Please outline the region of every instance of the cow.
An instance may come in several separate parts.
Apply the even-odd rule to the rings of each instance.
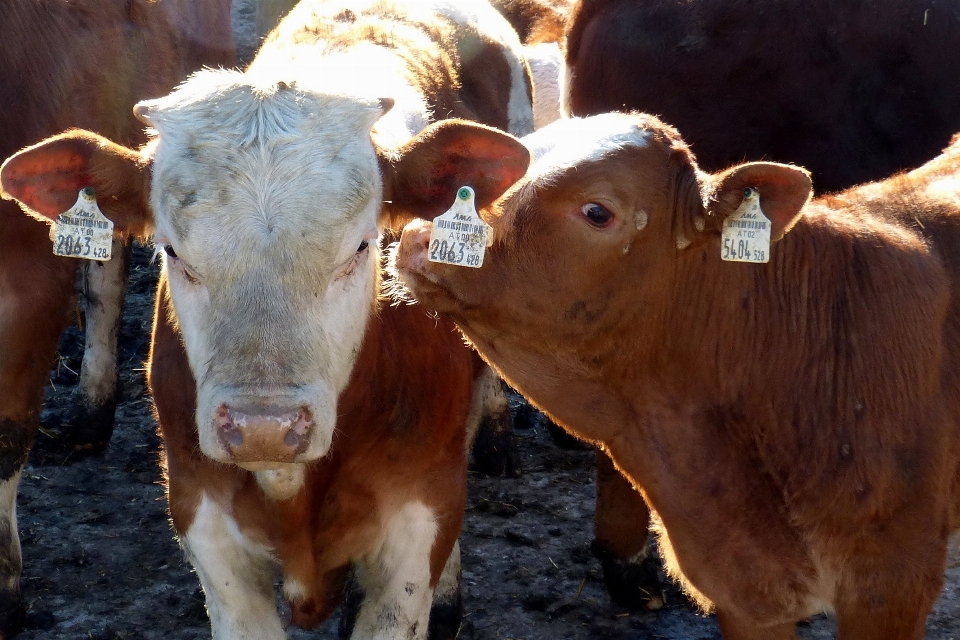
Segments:
[[[71,127],[84,127],[133,146],[145,141],[141,126],[131,113],[137,100],[164,95],[191,71],[203,66],[233,63],[228,1],[158,0],[54,1],[10,0],[4,4],[0,30],[0,83],[4,87],[0,101],[0,156],[6,157],[29,143]],[[15,511],[18,480],[38,427],[43,392],[55,355],[59,336],[75,316],[75,280],[81,283],[80,299],[85,313],[85,348],[77,404],[71,414],[72,431],[68,434],[75,447],[102,448],[112,433],[117,392],[117,335],[124,291],[129,242],[117,237],[110,262],[83,261],[54,256],[47,230],[25,218],[13,202],[0,202],[0,302],[0,638],[9,637],[21,623],[23,611],[19,583],[22,566]]]
[[[507,381],[564,427],[601,447],[660,516],[659,544],[670,571],[705,609],[714,608],[726,640],[795,638],[795,622],[819,611],[835,612],[842,639],[923,639],[926,618],[941,587],[949,538],[960,532],[960,404],[958,307],[960,216],[960,142],[921,170],[812,201],[810,173],[793,165],[750,161],[713,174],[702,171],[677,131],[651,115],[613,113],[557,122],[516,143],[515,158],[533,157],[525,176],[482,215],[495,238],[478,269],[429,261],[431,222],[413,221],[404,230],[394,262],[403,281],[419,301],[455,321],[465,336]]]
[[[399,226],[437,199],[409,200],[410,186],[428,179],[473,183],[476,202],[486,205],[522,176],[527,162],[504,162],[503,135],[491,126],[518,132],[532,131],[530,85],[516,33],[492,7],[483,3],[324,2],[309,0],[298,4],[273,32],[246,71],[200,71],[164,98],[139,103],[134,112],[157,133],[139,152],[80,129],[55,136],[10,157],[0,169],[2,192],[48,223],[81,197],[94,197],[117,232],[152,236],[164,264],[148,372],[163,441],[170,510],[174,526],[204,589],[214,638],[284,638],[284,630],[274,604],[273,575],[279,569],[294,624],[310,627],[323,621],[342,596],[342,584],[351,567],[365,592],[353,638],[426,638],[433,597],[448,612],[456,610],[458,568],[455,547],[465,502],[467,428],[487,407],[474,389],[496,386],[450,323],[434,318],[420,307],[393,308],[381,300],[379,229]],[[449,127],[430,121],[456,115],[486,123]],[[481,183],[472,178],[477,161],[491,169]],[[464,145],[459,133],[465,126],[474,134]]]
[[[713,172],[749,159],[797,163],[812,172],[817,192],[832,192],[880,179],[933,158],[960,127],[960,87],[951,79],[960,42],[960,18],[946,6],[906,0],[864,6],[844,2],[763,1],[746,4],[732,0],[713,0],[637,2],[633,0],[578,0],[572,8],[566,29],[563,109],[567,115],[588,116],[622,109],[654,113],[676,126],[695,152],[700,167]],[[615,521],[625,513],[640,513],[645,509],[637,495],[628,510],[629,495],[614,474],[598,475],[598,493],[618,497],[614,508],[599,512],[597,541],[606,567],[649,567],[630,560],[630,539],[604,532],[629,531],[629,523]],[[630,602],[630,581],[612,590],[620,601]],[[619,583],[615,570],[604,574]],[[645,530],[644,518],[637,516],[637,525]]]

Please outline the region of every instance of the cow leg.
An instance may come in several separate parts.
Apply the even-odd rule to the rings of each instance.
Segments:
[[[868,640],[876,638],[887,640],[924,640],[926,620],[942,588],[943,582],[943,556],[930,552],[935,543],[914,538],[908,548],[876,545],[884,557],[855,567],[845,566],[843,584],[839,591],[835,605],[837,614],[838,640]],[[890,536],[899,541],[907,538],[899,536]]]
[[[357,564],[357,576],[365,594],[351,638],[355,640],[423,640],[427,638],[433,591],[431,587],[431,554],[438,530],[435,513],[421,503],[408,503],[395,514],[388,525],[386,535],[380,547]]]
[[[112,249],[112,259],[105,262],[85,261],[80,276],[80,298],[85,320],[85,347],[79,383],[79,397],[70,419],[71,429],[67,437],[76,449],[97,451],[106,446],[112,434],[118,394],[118,341],[127,282],[127,273],[132,243],[114,239]]]
[[[460,547],[457,541],[447,560],[433,595],[433,602],[429,622],[429,633],[428,640],[453,640],[458,637],[463,615],[463,607],[461,587],[461,580],[462,576]]]
[[[716,615],[724,640],[796,640],[796,623],[788,623],[771,626],[758,626],[755,621],[743,619],[729,612],[718,608]],[[886,637],[881,635],[876,637]]]
[[[274,564],[267,549],[244,538],[235,520],[223,509],[204,494],[189,530],[181,536],[181,543],[200,580],[204,592],[214,640],[283,640],[286,636],[275,604],[274,587]]]
[[[483,365],[483,370],[474,383],[474,408],[479,410],[478,418],[479,422],[473,442],[473,462],[471,466],[473,470],[489,476],[518,477],[522,472],[514,438],[512,423],[508,402],[501,381],[489,366]]]
[[[13,475],[0,479],[0,639],[11,637],[22,626],[24,609],[19,587],[19,580],[22,569],[22,559],[17,527],[16,506],[17,489],[21,471],[18,469]]]
[[[595,536],[592,547],[595,556],[601,560],[606,588],[612,600],[618,604],[633,609],[655,610],[661,608],[665,601],[659,580],[657,559],[649,553],[649,511],[641,495],[615,467],[607,455],[598,449],[596,457],[597,481],[597,498],[595,518]]]

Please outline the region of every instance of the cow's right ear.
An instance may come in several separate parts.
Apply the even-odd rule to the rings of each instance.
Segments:
[[[0,168],[0,194],[3,198],[16,200],[31,215],[50,223],[60,214],[74,205],[82,188],[91,186],[95,189],[98,205],[105,216],[114,222],[116,235],[146,235],[154,224],[148,206],[149,180],[149,163],[137,152],[114,143],[96,134],[81,130],[71,130],[24,149],[7,159]]]

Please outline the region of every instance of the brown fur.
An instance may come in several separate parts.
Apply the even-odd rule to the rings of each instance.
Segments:
[[[191,71],[203,65],[231,64],[233,59],[228,0],[161,0],[153,3],[142,0],[47,0],[5,0],[0,28],[0,157],[6,157],[27,144],[71,127],[85,127],[132,146],[144,141],[142,127],[130,112],[135,101],[164,94]],[[0,437],[0,469],[0,480],[7,479],[22,466],[38,424],[42,393],[55,353],[58,337],[73,317],[74,280],[81,261],[53,256],[47,228],[22,215],[14,202],[0,202],[0,297],[7,312],[0,327],[0,424],[13,431]],[[0,612],[0,637],[13,626],[7,619],[12,612]],[[19,572],[20,558],[0,563]]]
[[[568,16],[571,10],[572,0],[494,0],[490,3],[509,21],[525,44],[529,45],[552,42],[560,43],[563,39],[565,33]]]
[[[716,607],[726,639],[793,638],[793,623],[825,603],[837,611],[841,639],[923,638],[924,621],[942,585],[947,536],[957,528],[960,397],[952,366],[960,340],[951,311],[951,283],[960,282],[960,262],[954,260],[960,203],[930,198],[924,191],[931,177],[956,170],[945,157],[918,171],[802,207],[811,187],[805,172],[784,165],[749,164],[715,175],[699,174],[691,154],[671,130],[651,117],[637,117],[637,125],[653,133],[646,148],[628,148],[572,169],[548,185],[521,182],[489,212],[499,239],[477,271],[419,261],[425,227],[410,225],[404,233],[397,262],[420,299],[451,316],[477,348],[509,382],[578,436],[601,443],[662,518],[664,553],[693,592]],[[720,261],[719,222],[738,204],[745,183],[759,187],[763,210],[786,235],[772,246],[768,265]],[[600,200],[616,216],[611,226],[599,231],[581,217],[581,205]],[[649,213],[649,224],[638,231],[633,216],[640,207]],[[691,245],[677,249],[677,232],[685,233]],[[705,218],[704,232],[697,232],[696,218]]]

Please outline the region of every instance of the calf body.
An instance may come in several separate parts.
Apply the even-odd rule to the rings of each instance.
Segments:
[[[712,176],[701,172],[676,132],[650,116],[613,114],[554,124],[523,140],[535,159],[526,176],[486,216],[498,236],[481,269],[469,271],[426,262],[423,249],[429,224],[415,223],[405,229],[396,263],[418,298],[454,319],[467,337],[508,381],[572,432],[601,445],[662,518],[661,548],[672,571],[705,607],[714,606],[726,639],[793,638],[795,621],[821,610],[836,612],[841,639],[923,638],[925,617],[940,590],[948,537],[957,528],[958,418],[951,362],[958,339],[951,319],[951,284],[960,276],[951,254],[960,209],[946,177],[960,167],[941,157],[936,182],[924,170],[809,204],[810,178],[797,167],[752,162]],[[743,202],[756,189],[772,230],[768,264],[721,261],[721,227]]]
[[[504,19],[485,3],[302,2],[279,24],[246,72],[200,71],[165,98],[140,103],[134,111],[157,131],[156,140],[137,152],[82,130],[55,136],[8,159],[0,172],[4,189],[39,217],[52,218],[72,204],[80,187],[93,186],[118,232],[152,233],[165,262],[149,373],[167,453],[171,514],[205,590],[215,638],[279,638],[284,632],[273,606],[272,575],[279,564],[296,623],[311,627],[325,618],[339,599],[346,572],[353,565],[367,596],[356,620],[355,638],[426,637],[431,598],[453,548],[462,518],[468,428],[482,413],[472,385],[487,386],[488,378],[457,334],[415,308],[380,308],[379,229],[419,211],[450,206],[435,193],[409,198],[408,186],[431,178],[458,184],[477,172],[469,156],[489,170],[475,191],[478,203],[490,203],[521,175],[526,162],[503,161],[503,135],[485,126],[460,124],[453,132],[470,131],[467,141],[431,120],[457,114],[523,133],[533,128],[529,82],[516,35]],[[130,216],[124,204],[137,204],[144,213]],[[448,584],[440,591],[449,600],[458,592]]]
[[[202,2],[50,1],[6,1],[0,26],[0,83],[5,87],[0,112],[0,155],[6,157],[27,144],[70,127],[85,127],[128,144],[139,144],[146,138],[130,111],[137,100],[165,94],[191,70],[202,65],[229,64],[232,60],[228,2],[210,0]],[[111,262],[82,264],[80,260],[53,256],[48,230],[24,217],[13,202],[0,202],[0,240],[5,248],[0,257],[0,493],[5,497],[0,503],[0,638],[17,625],[21,561],[16,531],[15,502],[17,479],[37,429],[43,392],[61,332],[74,318],[74,285],[80,270],[81,294],[86,320],[86,344],[76,408],[71,412],[72,438],[78,446],[103,447],[112,432],[117,391],[116,341],[126,279],[124,238],[117,239]]]

